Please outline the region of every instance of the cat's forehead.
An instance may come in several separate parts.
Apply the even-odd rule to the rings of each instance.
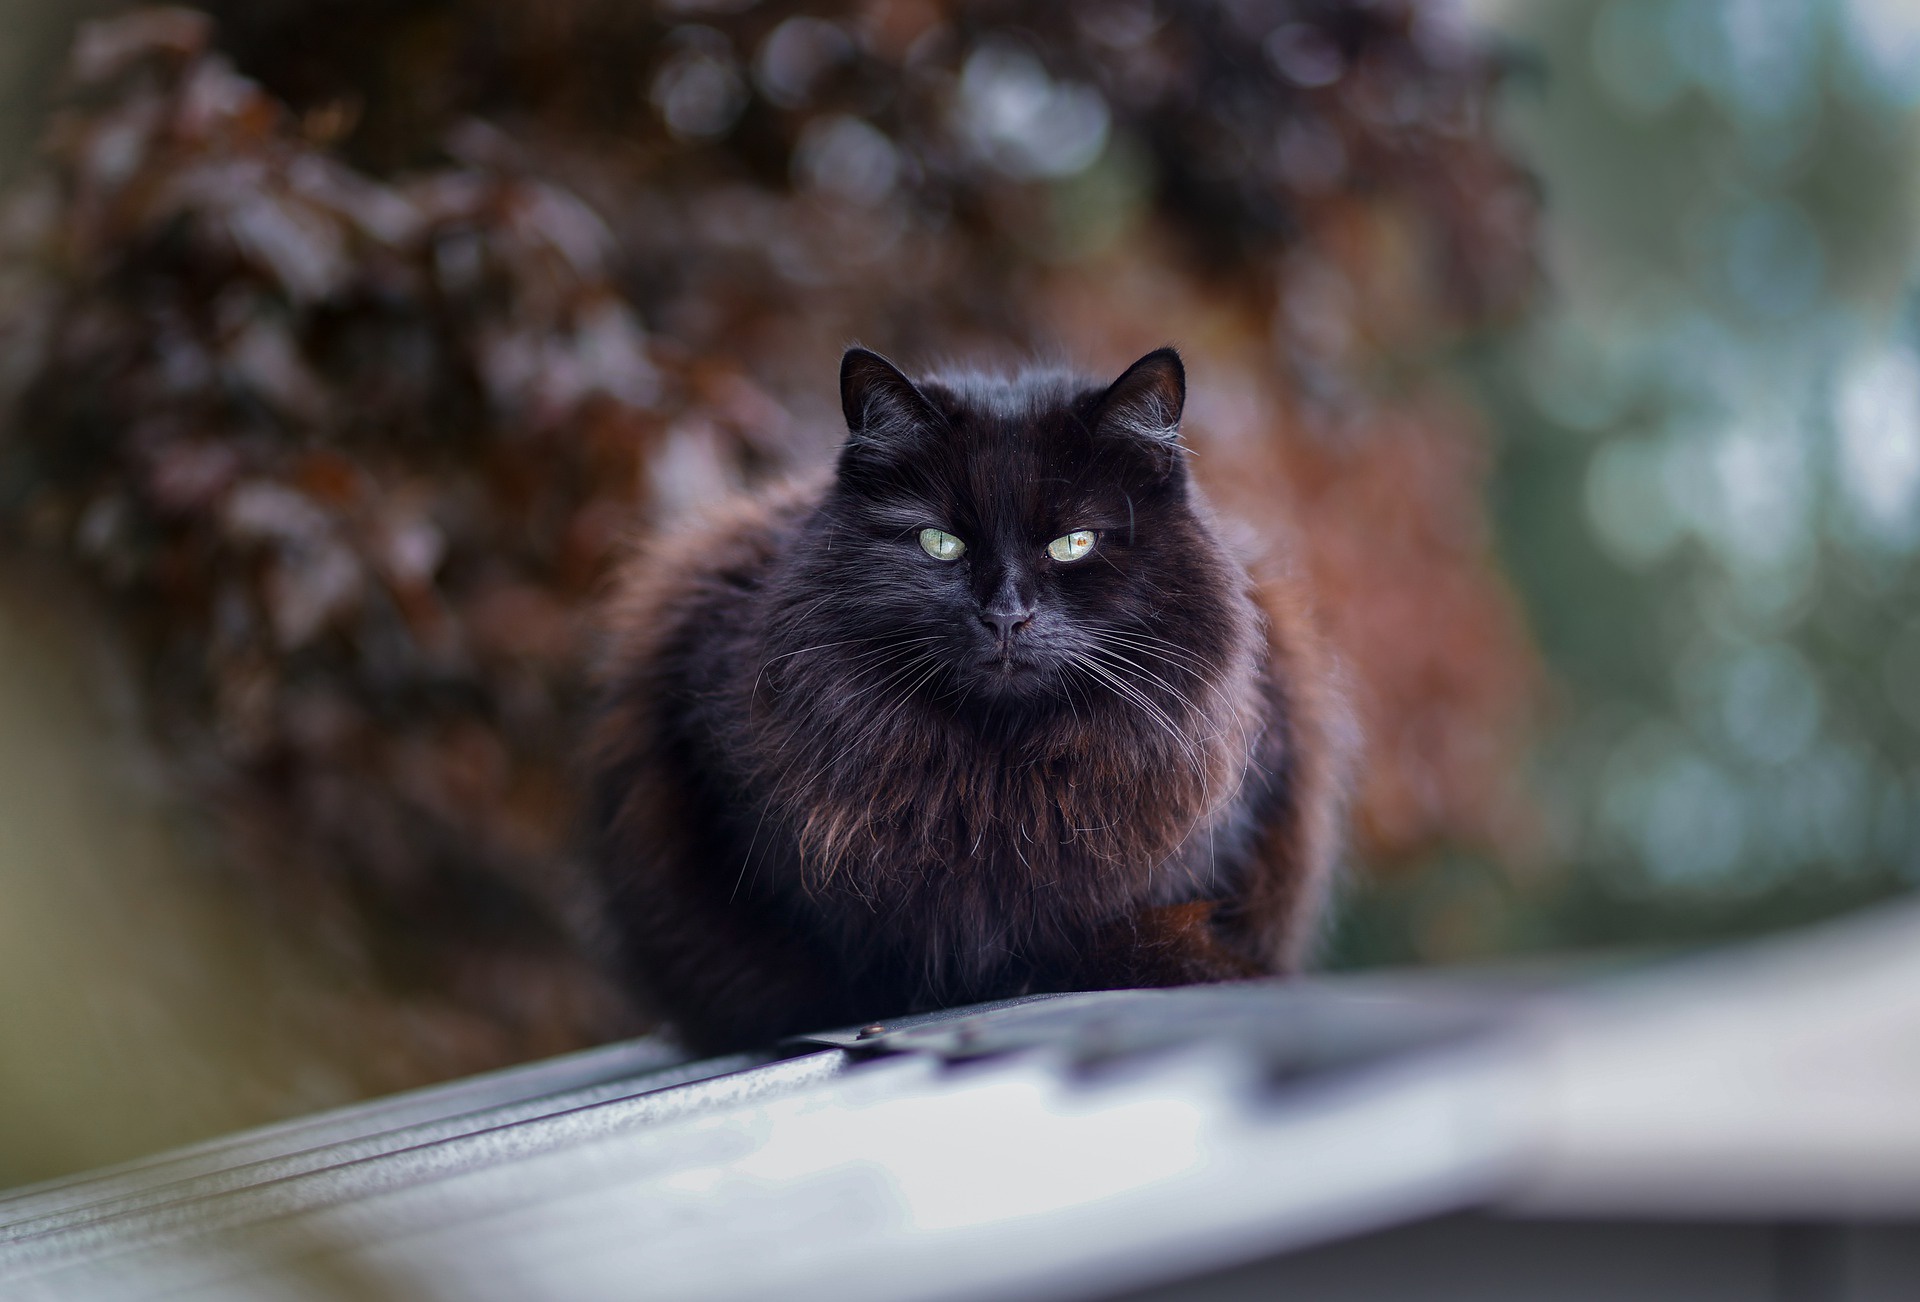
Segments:
[[[1060,506],[1062,497],[1075,498],[1108,491],[1112,474],[1102,474],[1104,458],[1084,418],[1085,406],[1098,392],[1067,374],[1040,373],[1009,379],[970,377],[957,383],[944,380],[930,382],[925,389],[948,422],[941,463],[945,488],[963,505],[985,513],[1033,516]]]
[[[955,463],[990,472],[1002,467],[1016,470],[1088,459],[1093,453],[1092,434],[1084,418],[1087,402],[1098,393],[1066,375],[1042,373],[1009,379],[973,378],[964,383],[929,382],[924,391],[946,421],[946,447],[955,455]]]
[[[951,417],[959,416],[985,424],[1017,425],[1037,421],[1056,413],[1069,411],[1098,389],[1067,370],[1035,369],[1008,376],[971,371],[938,372],[922,381],[922,391]]]
[[[872,391],[849,396],[852,432],[840,465],[847,503],[885,532],[932,526],[957,531],[973,546],[999,541],[1026,546],[1035,536],[1079,528],[1132,527],[1141,510],[1180,509],[1163,447],[1126,424],[1103,420],[1111,388],[1066,371],[1029,371],[1009,377],[969,373],[932,375],[912,384],[890,369],[876,376],[853,376]]]

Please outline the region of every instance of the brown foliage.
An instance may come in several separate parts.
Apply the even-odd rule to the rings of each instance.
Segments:
[[[214,53],[211,21],[193,10],[144,10],[82,31],[40,163],[6,201],[0,261],[0,516],[15,541],[59,554],[112,599],[146,666],[143,691],[186,787],[210,798],[263,901],[368,983],[478,1012],[485,1029],[423,1054],[421,1074],[481,1065],[602,1035],[618,1018],[571,948],[571,755],[582,710],[583,610],[625,536],[666,511],[821,457],[833,443],[832,360],[852,337],[915,357],[1053,347],[1106,367],[1172,338],[1196,361],[1191,433],[1214,493],[1257,525],[1301,538],[1373,740],[1361,816],[1367,857],[1409,856],[1448,840],[1500,845],[1535,667],[1483,538],[1478,425],[1429,375],[1437,351],[1526,288],[1530,210],[1525,190],[1487,136],[1487,61],[1391,5],[1182,7],[912,3],[814,7],[778,3],[686,21],[621,3],[286,3],[225,6],[226,43],[271,92]],[[1065,176],[1019,113],[1022,93],[1058,117],[1104,104],[1113,143],[1094,167]]]

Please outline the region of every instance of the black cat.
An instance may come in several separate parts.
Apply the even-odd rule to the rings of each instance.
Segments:
[[[632,982],[698,1048],[717,1050],[949,1004],[1039,991],[1185,983],[1283,972],[1298,964],[1326,879],[1335,839],[1344,748],[1324,659],[1293,581],[1258,582],[1209,521],[1178,438],[1186,380],[1174,350],[1151,352],[1108,387],[1052,371],[1001,379],[961,373],[911,381],[880,356],[856,347],[843,358],[840,392],[850,433],[832,475],[745,500],[633,560],[612,608],[607,704],[591,753],[597,869]]]

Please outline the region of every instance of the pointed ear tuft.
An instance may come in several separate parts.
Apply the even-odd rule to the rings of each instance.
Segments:
[[[1183,365],[1177,351],[1165,346],[1140,358],[1115,381],[1100,399],[1098,420],[1100,428],[1164,444],[1177,440],[1186,391]]]
[[[924,428],[935,420],[933,409],[919,389],[902,372],[880,354],[857,346],[849,348],[842,359],[840,385],[843,412],[853,443],[877,443]]]

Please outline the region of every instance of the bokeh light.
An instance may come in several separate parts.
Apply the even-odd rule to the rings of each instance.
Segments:
[[[1895,3],[1804,4],[1769,0],[1610,0],[1497,9],[1491,21],[1521,48],[1538,50],[1543,76],[1515,87],[1508,117],[1548,196],[1552,301],[1487,368],[1514,445],[1505,470],[1506,543],[1563,686],[1566,721],[1543,755],[1542,780],[1561,810],[1562,935],[1617,939],[1735,928],[1899,889],[1917,873],[1911,615],[1920,598],[1920,368],[1914,356],[1915,186],[1920,150],[1912,88],[1920,49],[1920,11]],[[1538,494],[1557,499],[1580,523],[1541,549]],[[1636,894],[1629,922],[1593,900]]]

